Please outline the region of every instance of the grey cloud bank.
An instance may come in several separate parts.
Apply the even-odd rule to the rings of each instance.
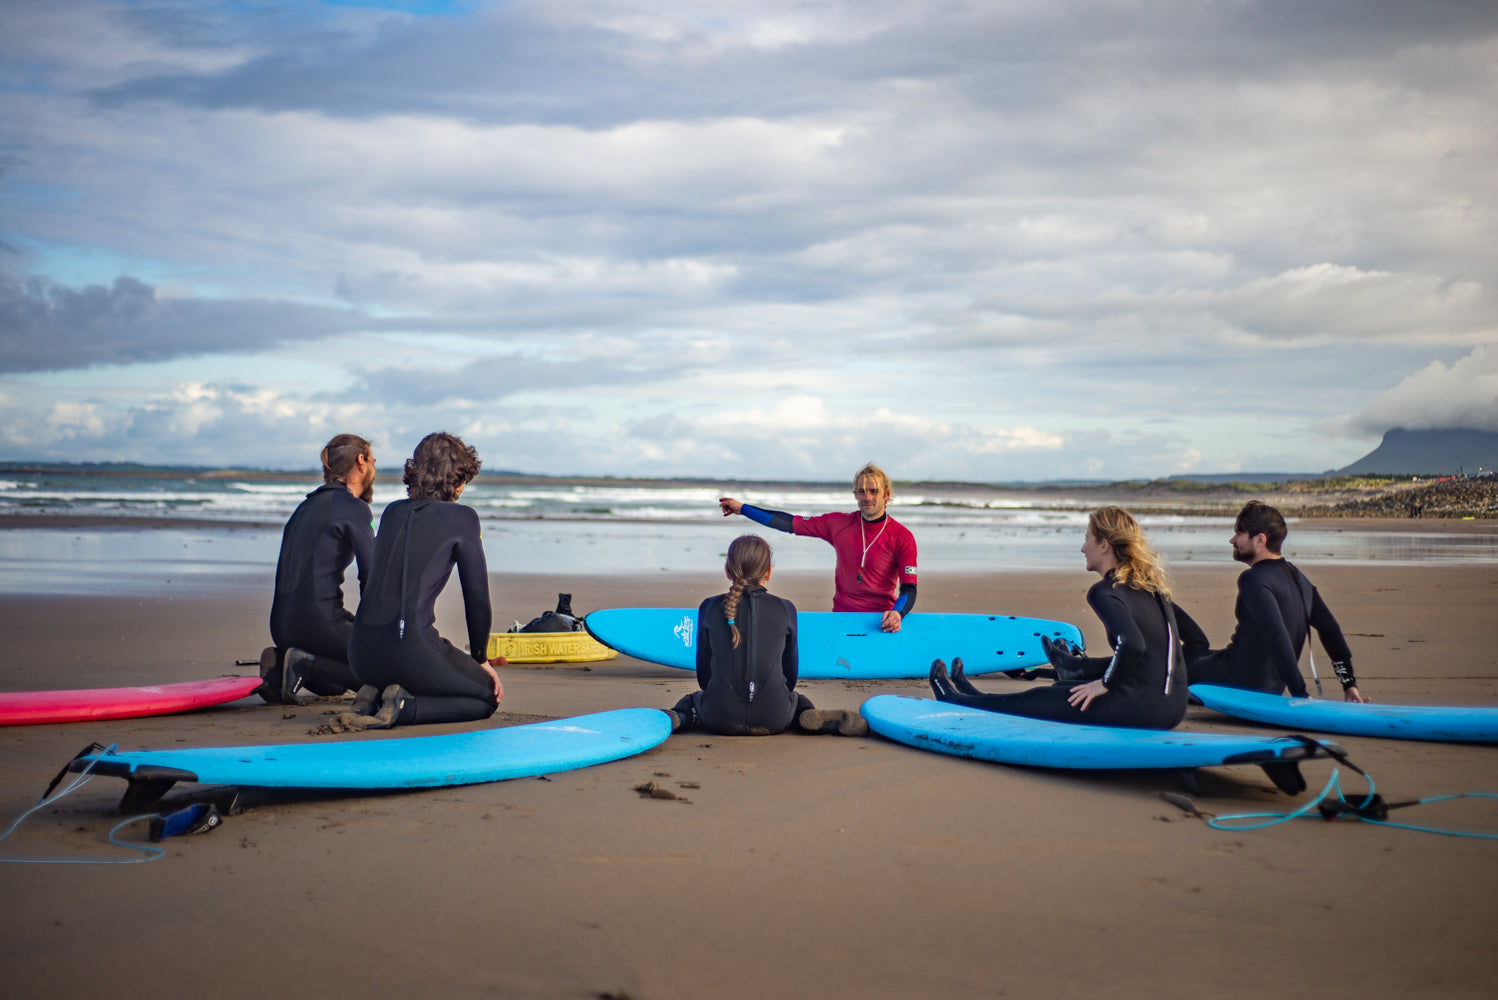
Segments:
[[[1489,4],[1092,3],[862,4],[487,4],[372,7],[18,2],[0,12],[0,456],[299,465],[333,432],[352,429],[400,450],[439,425],[471,438],[491,465],[541,472],[827,478],[873,457],[902,478],[1016,479],[1340,467],[1370,449],[1389,426],[1496,425],[1493,215],[1498,161],[1498,11]]]

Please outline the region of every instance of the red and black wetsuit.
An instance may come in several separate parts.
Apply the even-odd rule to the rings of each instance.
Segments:
[[[902,617],[914,608],[917,583],[917,548],[913,533],[886,513],[877,520],[865,520],[859,512],[839,512],[810,517],[795,516],[779,511],[770,511],[744,504],[740,510],[745,516],[768,527],[798,535],[821,538],[832,545],[836,554],[834,611],[898,611]]]

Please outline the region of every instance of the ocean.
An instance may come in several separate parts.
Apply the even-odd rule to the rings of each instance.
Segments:
[[[277,560],[280,526],[317,481],[310,478],[242,478],[196,475],[94,475],[0,472],[0,593],[115,593],[175,586],[265,586]],[[719,488],[709,484],[480,482],[468,486],[462,500],[480,514],[490,571],[568,575],[716,571],[733,536],[751,531],[765,535],[775,549],[776,567],[789,571],[832,569],[831,548],[812,539],[797,539],[718,512]],[[954,491],[897,494],[890,511],[918,536],[921,574],[1083,568],[1079,548],[1092,502],[1060,497],[1011,496]],[[1332,529],[1291,527],[1284,554],[1305,565],[1422,565],[1498,563],[1498,535],[1359,530],[1356,519]],[[1188,507],[1177,513],[1139,516],[1166,564],[1227,563],[1231,518],[1193,514]],[[812,486],[736,486],[733,495],[759,506],[804,514],[853,509],[850,491]],[[26,527],[26,517],[44,514],[108,519],[99,527]],[[385,505],[404,496],[404,488],[391,477],[375,486],[375,522]]]

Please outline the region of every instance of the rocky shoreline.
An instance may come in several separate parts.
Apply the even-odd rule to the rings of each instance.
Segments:
[[[1259,487],[1240,484],[1200,485],[1171,480],[1142,483],[1120,483],[1094,487],[1043,488],[1001,491],[1008,496],[1079,500],[1098,503],[1117,503],[1138,514],[1166,514],[1216,516],[1235,514],[1248,500],[1259,499],[1280,509],[1286,516],[1304,518],[1457,519],[1498,519],[1498,475],[1468,478],[1423,481],[1349,478],[1296,481]]]

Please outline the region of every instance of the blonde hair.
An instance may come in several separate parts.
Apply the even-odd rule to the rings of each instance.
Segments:
[[[1170,597],[1170,585],[1159,557],[1150,546],[1140,525],[1125,509],[1115,506],[1105,506],[1093,512],[1089,517],[1088,531],[1097,541],[1106,541],[1112,550],[1116,564],[1114,585],[1131,587]]]
[[[885,472],[875,464],[870,461],[855,474],[853,481],[853,486],[856,491],[861,480],[872,479],[881,489],[883,494],[887,499],[892,497],[892,490],[889,478]]]
[[[741,596],[747,587],[761,584],[772,567],[772,551],[770,545],[758,535],[748,534],[737,537],[729,546],[725,566],[732,584],[724,600],[723,610],[730,627],[733,649],[740,645],[740,634],[735,621]]]

